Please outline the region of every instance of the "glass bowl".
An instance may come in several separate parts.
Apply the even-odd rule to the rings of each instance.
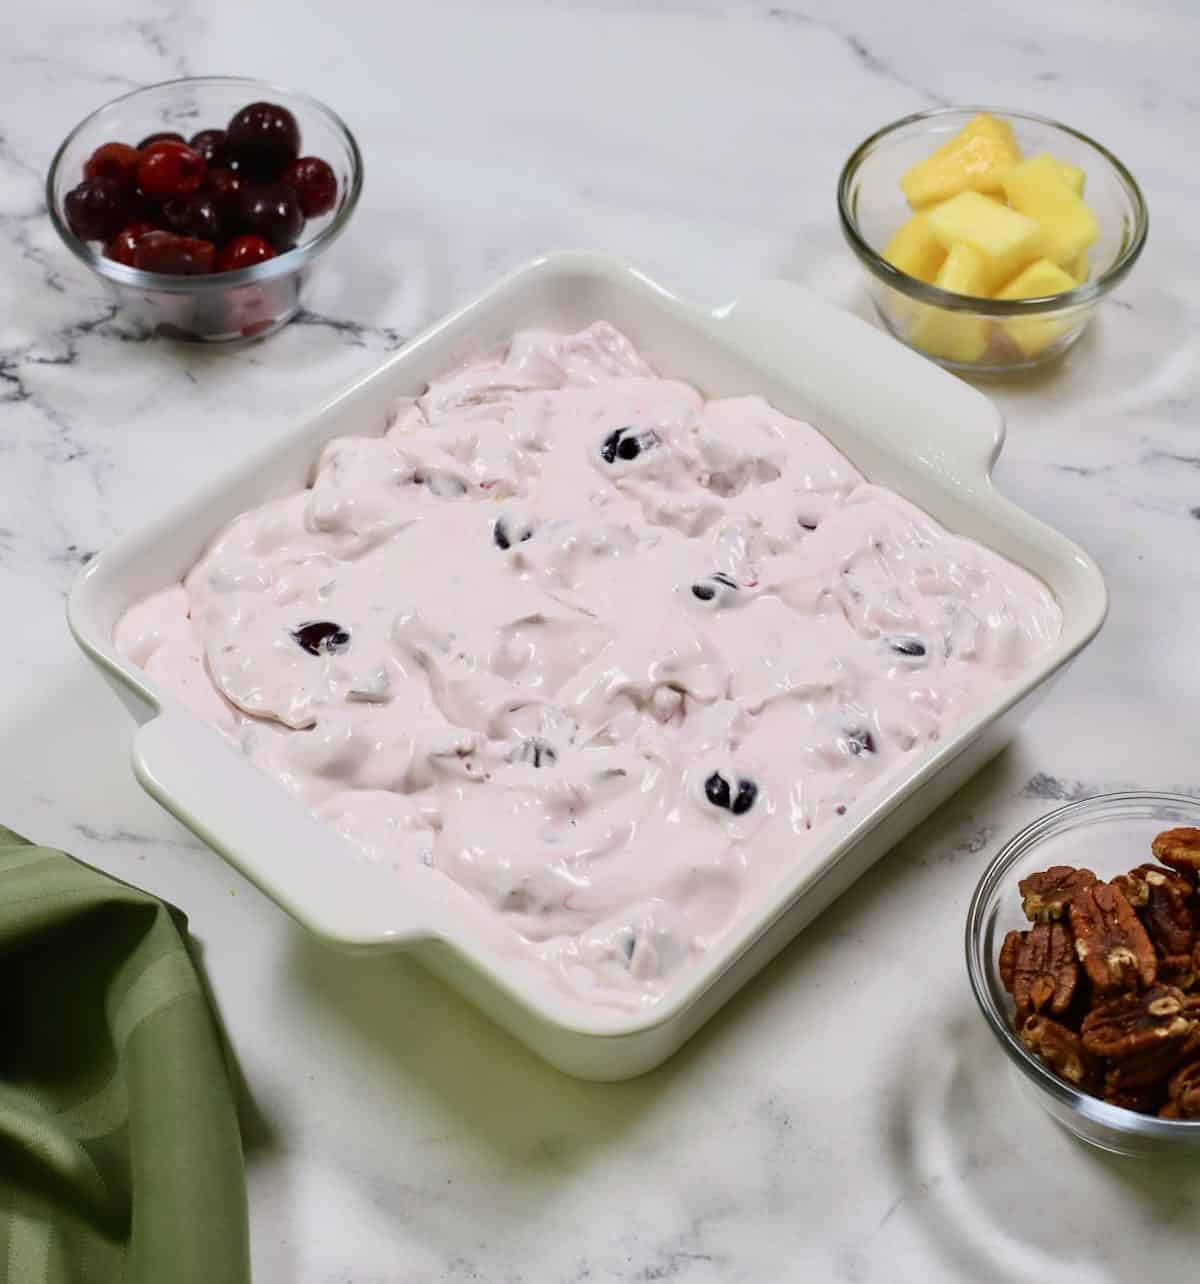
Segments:
[[[998,953],[1008,930],[1029,928],[1018,890],[1018,880],[1055,864],[1087,866],[1103,880],[1153,860],[1150,841],[1165,828],[1200,825],[1200,797],[1139,791],[1103,795],[1067,804],[1034,821],[1006,843],[983,874],[968,910],[965,942],[968,974],[976,999],[990,1029],[1014,1067],[1019,1090],[1074,1135],[1095,1146],[1118,1154],[1185,1153],[1200,1157],[1200,1122],[1162,1119],[1118,1107],[1081,1092],[1057,1076],[1023,1045],[1012,1029],[1013,1003],[999,976]]]
[[[838,185],[838,207],[844,235],[866,271],[868,290],[880,318],[895,337],[951,370],[982,373],[1029,369],[1058,357],[1079,338],[1103,298],[1127,275],[1144,247],[1148,225],[1147,207],[1136,181],[1120,161],[1099,144],[1074,129],[1044,117],[983,107],[937,108],[906,117],[872,134],[853,152],[843,168]],[[1096,215],[1101,233],[1089,252],[1090,278],[1071,291],[1047,297],[1013,300],[979,298],[948,292],[904,273],[883,259],[882,253],[895,231],[913,214],[900,187],[901,176],[915,163],[924,159],[982,111],[1012,125],[1024,156],[1046,151],[1085,170],[1085,199]],[[972,348],[984,340],[982,355],[972,360],[953,359],[954,337],[970,335]]]
[[[64,140],[51,163],[46,186],[47,207],[55,227],[68,249],[102,279],[126,314],[158,334],[187,341],[218,342],[263,336],[283,326],[300,308],[319,259],[345,228],[359,199],[363,178],[362,158],[353,135],[335,113],[312,97],[259,80],[239,77],[191,77],[149,86],[114,99],[83,120]],[[83,163],[99,144],[113,140],[131,143],[159,130],[172,130],[188,136],[203,128],[222,128],[239,108],[261,99],[281,104],[294,114],[301,130],[302,154],[320,156],[333,167],[338,183],[338,204],[326,215],[307,221],[298,245],[268,261],[239,271],[200,276],[175,276],[139,270],[103,256],[98,245],[82,241],[66,226],[62,198],[81,180]]]

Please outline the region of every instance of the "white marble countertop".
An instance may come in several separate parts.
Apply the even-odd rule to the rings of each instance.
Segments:
[[[1005,835],[1058,800],[1126,783],[1198,791],[1200,480],[1196,52],[1200,28],[1192,1],[1011,0],[1002,7],[819,0],[343,0],[338,6],[225,0],[50,0],[6,25],[0,89],[0,821],[165,896],[187,911],[243,1075],[256,1278],[266,1284],[629,1281],[1193,1281],[1200,1235],[1198,1170],[1105,1157],[1076,1144],[1019,1100],[968,992],[959,943],[965,906],[980,867]],[[1134,274],[1061,368],[1020,383],[988,385],[1010,422],[997,480],[1010,495],[1085,545],[1105,568],[1114,604],[1104,633],[1031,720],[1017,744],[860,883],[662,1071],[620,1086],[582,1084],[553,1073],[402,957],[355,961],[319,947],[141,793],[128,769],[129,721],[68,638],[63,594],[88,555],[174,501],[495,275],[540,250],[571,244],[623,255],[700,301],[719,303],[759,276],[789,274],[849,308],[865,309],[856,265],[840,241],[832,193],[840,161],[869,130],[911,109],[960,100],[1016,105],[1073,121],[1130,162],[1153,212],[1150,245]],[[212,354],[136,339],[56,240],[42,208],[41,179],[57,141],[88,109],[135,84],[207,70],[247,72],[306,87],[345,114],[366,151],[366,196],[301,322],[256,348]]]

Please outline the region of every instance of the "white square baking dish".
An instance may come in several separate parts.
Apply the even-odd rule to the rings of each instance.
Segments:
[[[714,313],[689,305],[628,266],[586,253],[563,252],[536,259],[412,341],[372,374],[340,394],[279,443],[241,462],[183,506],[123,539],[89,563],[68,601],[71,631],[137,718],[132,764],[141,783],[160,803],[308,928],[332,944],[354,950],[406,949],[558,1068],[581,1077],[612,1080],[634,1076],[660,1064],[806,924],[1007,742],[1035,697],[1096,634],[1106,614],[1106,590],[1096,566],[1079,548],[999,495],[989,477],[1004,436],[1000,414],[983,396],[861,321],[788,282],[768,281]],[[483,909],[466,891],[436,871],[401,899],[389,870],[363,860],[337,835],[114,649],[115,624],[133,601],[182,577],[221,526],[245,509],[306,485],[311,462],[328,438],[384,429],[387,409],[399,395],[419,393],[431,378],[525,326],[577,330],[599,318],[623,330],[661,372],[691,381],[708,397],[760,393],[786,413],[813,422],[872,480],[897,490],[957,533],[973,538],[1027,568],[1049,585],[1063,612],[1063,630],[1057,644],[1033,669],[890,780],[797,869],[781,882],[655,1005],[635,1014],[587,1008],[499,948]]]

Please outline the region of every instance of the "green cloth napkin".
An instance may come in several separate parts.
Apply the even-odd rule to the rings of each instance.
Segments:
[[[0,1282],[19,1284],[243,1284],[250,1280],[244,1168],[231,1089],[207,1000],[181,937],[185,918],[150,896],[92,870],[59,851],[36,847],[0,826]]]

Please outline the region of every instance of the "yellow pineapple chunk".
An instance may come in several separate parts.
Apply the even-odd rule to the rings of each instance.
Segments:
[[[1041,258],[1027,267],[1016,277],[995,294],[996,299],[1022,299],[1049,296],[1074,289],[1077,283],[1075,277],[1047,258]]]
[[[1057,314],[1006,319],[1001,323],[1006,332],[1026,356],[1036,356],[1057,339],[1075,327],[1079,320],[1075,309],[1069,315]],[[1050,260],[1043,257],[1029,266],[995,295],[996,299],[1019,299],[1049,296],[1074,289],[1078,283],[1075,277]]]
[[[932,233],[924,216],[916,213],[894,235],[883,253],[884,259],[900,270],[927,283],[932,282],[947,255],[946,249]]]
[[[1077,196],[1082,197],[1085,184],[1085,170],[1071,163],[1055,158],[1064,179]]]
[[[927,212],[926,217],[933,234],[949,250],[960,241],[981,253],[985,261],[988,278],[988,292],[1011,278],[1023,267],[1044,253],[1039,225],[1032,219],[1007,207],[998,201],[974,191],[965,191]]]
[[[1011,207],[1039,223],[1043,232],[1043,254],[1061,266],[1070,262],[1097,239],[1099,230],[1095,216],[1063,176],[1059,162],[1046,152],[1014,167],[1003,177],[1003,185]]]
[[[927,305],[918,315],[912,330],[912,341],[927,353],[954,361],[966,363],[978,360],[987,347],[986,323],[981,317],[967,313],[957,313]],[[938,287],[959,294],[981,296],[985,294],[989,277],[989,267],[983,255],[969,245],[960,242],[953,245],[934,282]]]
[[[1020,161],[1021,154],[1011,125],[983,112],[970,120],[960,132],[930,155],[910,168],[901,179],[901,186],[911,206],[918,209],[944,201],[966,190],[1000,194],[1002,175]]]
[[[1090,274],[1089,254],[1084,249],[1065,267],[1069,274],[1079,283],[1086,282]]]
[[[982,357],[987,347],[986,323],[982,318],[967,313],[957,314],[939,309],[932,305],[920,305],[910,335],[911,343],[929,355],[964,364],[973,363]]]
[[[934,282],[938,287],[959,294],[984,297],[989,296],[990,272],[987,260],[981,252],[964,242],[958,242],[952,246]]]

